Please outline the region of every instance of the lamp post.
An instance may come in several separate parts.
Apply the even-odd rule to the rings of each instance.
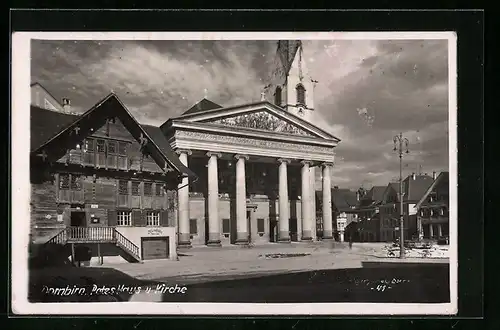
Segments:
[[[409,154],[408,144],[409,146],[409,140],[404,137],[402,133],[397,134],[393,139],[394,143],[394,148],[393,150],[398,152],[399,158],[399,188],[400,210],[400,227],[399,225],[400,233],[400,258],[405,258],[404,237],[404,221],[403,198],[404,194],[403,192],[402,163],[402,158],[404,153]]]

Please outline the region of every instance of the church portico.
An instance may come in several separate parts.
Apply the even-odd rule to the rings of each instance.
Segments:
[[[334,149],[341,140],[311,123],[312,118],[315,81],[309,76],[302,58],[302,44],[298,41],[291,42],[279,41],[275,66],[268,85],[264,89],[260,102],[224,107],[204,98],[181,115],[164,123],[161,128],[172,149],[177,151],[182,162],[198,175],[198,182],[189,182],[185,178],[179,186],[178,197],[178,238],[179,246],[199,245],[256,244],[267,242],[311,241],[319,238],[332,239],[331,169],[335,159]],[[316,190],[323,190],[322,210],[316,214]],[[321,174],[322,184],[316,187],[316,174]],[[273,99],[274,104],[267,100]]]
[[[338,140],[317,128],[296,118],[295,128],[286,133],[266,130],[266,122],[261,122],[259,128],[212,123],[203,113],[203,122],[198,122],[196,115],[178,117],[168,122],[162,128],[169,139],[170,144],[184,164],[188,165],[199,177],[198,182],[189,182],[185,178],[179,186],[178,197],[179,211],[178,238],[179,246],[200,245],[218,246],[232,244],[255,244],[273,242],[310,241],[317,238],[315,200],[315,170],[320,168],[324,187],[331,186],[330,169],[334,160],[334,149]],[[331,202],[323,203],[324,238],[331,238],[332,227]],[[278,117],[283,110],[265,102],[260,102],[253,106],[257,112],[266,111],[285,123],[285,119]],[[331,199],[330,189],[324,189],[324,200]]]

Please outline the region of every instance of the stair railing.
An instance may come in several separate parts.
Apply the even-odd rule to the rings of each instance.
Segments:
[[[131,254],[137,259],[139,260],[141,259],[139,251],[139,247],[115,229],[115,236],[117,244]]]

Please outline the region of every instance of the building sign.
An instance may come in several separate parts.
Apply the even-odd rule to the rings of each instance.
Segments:
[[[91,208],[96,209],[94,208],[98,208],[98,204],[91,204]]]
[[[155,236],[159,236],[163,234],[163,231],[162,230],[158,228],[153,228],[155,229],[149,229],[147,233],[149,234],[147,235]]]

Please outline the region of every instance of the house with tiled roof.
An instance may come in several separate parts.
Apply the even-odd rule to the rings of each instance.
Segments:
[[[402,183],[403,201],[403,224],[404,238],[408,240],[418,237],[417,222],[417,212],[416,205],[424,195],[434,180],[433,177],[426,174],[417,174],[413,173],[404,179]],[[401,205],[399,196],[400,190],[400,183],[389,183],[384,192],[382,202],[379,207],[380,213],[380,241],[392,241],[400,236],[400,213]]]
[[[87,246],[96,262],[102,263],[107,255],[120,256],[129,261],[139,261],[156,258],[176,258],[175,204],[175,191],[185,177],[196,178],[195,174],[181,162],[170,146],[159,127],[139,124],[119,98],[113,93],[106,96],[85,112],[80,114],[71,113],[69,100],[64,101],[62,106],[39,84],[33,84],[32,96],[37,95],[30,108],[30,123],[31,238],[34,243],[45,245],[56,244],[71,248],[70,255],[75,259],[75,246]],[[49,105],[39,100],[50,100]]]
[[[359,222],[358,220],[357,228],[359,233],[359,237],[361,241],[378,241],[380,232],[379,231],[380,223],[379,206],[381,205],[386,187],[384,186],[373,186],[360,200],[357,209]]]
[[[449,236],[449,207],[450,203],[449,196],[449,172],[445,171],[440,173],[422,196],[415,206],[417,213],[417,226],[420,239],[436,239]]]

